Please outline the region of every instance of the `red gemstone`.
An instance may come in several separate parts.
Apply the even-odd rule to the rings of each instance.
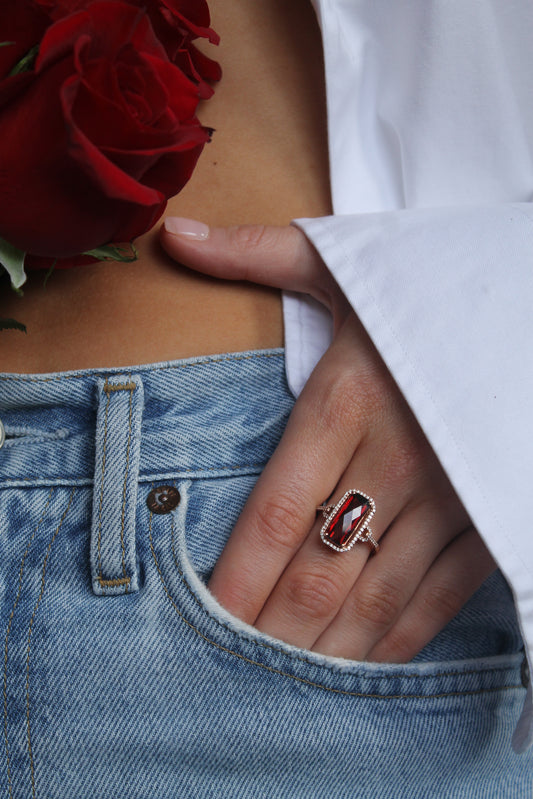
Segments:
[[[327,522],[327,526],[322,532],[323,541],[329,542],[335,547],[341,549],[347,549],[364,526],[373,509],[370,500],[358,493],[353,493],[348,495],[334,514]]]

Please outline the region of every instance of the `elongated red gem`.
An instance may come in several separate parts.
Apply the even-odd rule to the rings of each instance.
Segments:
[[[328,521],[327,526],[322,532],[323,541],[330,542],[335,548],[346,549],[361,530],[373,510],[370,500],[358,493],[351,493],[344,500],[339,508]]]

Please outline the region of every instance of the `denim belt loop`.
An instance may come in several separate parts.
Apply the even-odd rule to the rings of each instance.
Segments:
[[[90,562],[93,592],[98,595],[116,595],[138,590],[139,586],[136,558],[135,527],[135,514],[140,455],[142,414],[143,410],[143,385],[139,376],[121,374],[97,379],[98,401],[95,468],[92,514]]]

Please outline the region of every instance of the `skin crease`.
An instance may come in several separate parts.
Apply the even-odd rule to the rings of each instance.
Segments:
[[[137,264],[109,264],[54,274],[44,290],[40,276],[33,276],[22,302],[9,293],[0,301],[0,315],[17,317],[27,324],[29,333],[2,332],[2,371],[41,372],[96,366],[118,366],[227,351],[277,346],[283,342],[278,288],[309,292],[332,309],[337,336],[297,403],[280,446],[261,477],[215,569],[209,588],[233,614],[292,644],[345,658],[408,661],[456,612],[495,567],[416,422],[354,314],[349,310],[316,252],[295,227],[284,227],[292,218],[330,213],[320,36],[309,0],[212,1],[213,25],[223,39],[218,56],[226,73],[215,95],[201,111],[201,120],[217,130],[188,187],[169,203],[167,215],[200,219],[212,227],[208,241],[200,243],[165,234],[152,230],[138,241],[141,256]],[[357,546],[347,555],[337,555],[320,543],[314,508],[331,495],[334,501],[355,486],[376,497],[377,511],[372,527],[382,549],[369,561],[367,546]],[[268,287],[241,282],[249,278]]]

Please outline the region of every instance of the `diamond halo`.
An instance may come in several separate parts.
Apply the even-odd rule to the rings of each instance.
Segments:
[[[379,547],[373,536],[369,523],[375,513],[376,506],[374,500],[365,493],[357,489],[349,489],[334,506],[330,505],[319,506],[325,516],[325,520],[320,532],[320,537],[326,545],[339,552],[349,551],[358,542],[368,542],[376,552]]]

